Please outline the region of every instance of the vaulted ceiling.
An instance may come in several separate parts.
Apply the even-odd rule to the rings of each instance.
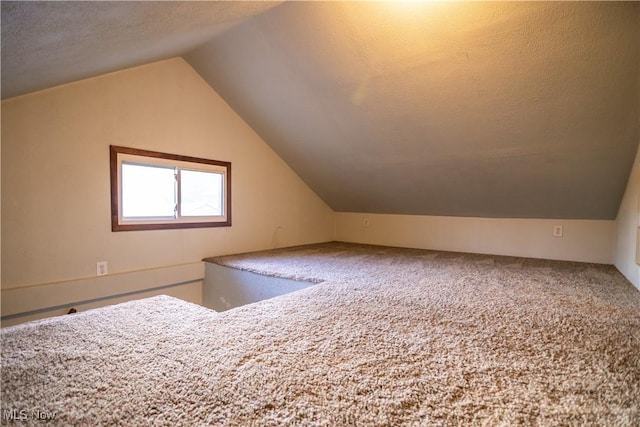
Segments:
[[[245,19],[275,6],[279,2],[145,2],[123,1],[1,1],[2,93],[3,99],[97,75],[181,55],[206,42]]]
[[[65,2],[43,3],[2,1],[2,99],[111,71],[181,55],[229,104],[335,211],[495,217],[615,219],[640,139],[640,3],[630,2],[523,2],[505,3],[463,2],[295,2],[287,3],[245,2]]]

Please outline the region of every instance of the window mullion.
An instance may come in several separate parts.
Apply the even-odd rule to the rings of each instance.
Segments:
[[[181,187],[180,183],[181,177],[181,169],[176,167],[175,170],[175,192],[176,198],[175,211],[175,215],[176,219],[180,219],[182,215],[181,212]]]

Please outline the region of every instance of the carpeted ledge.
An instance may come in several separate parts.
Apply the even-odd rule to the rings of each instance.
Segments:
[[[317,281],[318,285],[290,294],[218,314],[165,296],[2,329],[2,410],[39,408],[56,413],[55,424],[64,425],[466,425],[576,425],[613,426],[640,425],[640,293],[611,266],[330,243],[219,259],[219,263],[286,277]],[[29,418],[25,423],[37,425],[41,422]]]

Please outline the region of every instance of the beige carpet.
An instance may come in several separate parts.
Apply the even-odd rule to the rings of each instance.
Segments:
[[[218,314],[166,296],[2,329],[2,410],[56,412],[54,424],[65,425],[498,425],[640,425],[640,293],[610,266],[330,243],[219,259],[219,263],[280,276],[301,278],[322,282],[301,291]],[[26,424],[43,425],[31,417]]]

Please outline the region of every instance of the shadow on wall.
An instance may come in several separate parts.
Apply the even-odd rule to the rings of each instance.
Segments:
[[[274,249],[287,246],[286,245],[286,241],[285,232],[286,234],[284,227],[280,226],[277,226],[274,231],[272,236],[271,243],[271,248]]]

